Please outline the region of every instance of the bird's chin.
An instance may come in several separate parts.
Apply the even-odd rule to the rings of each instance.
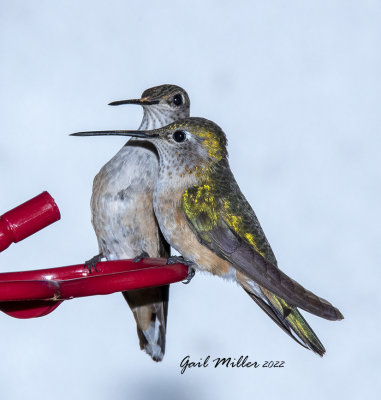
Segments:
[[[189,117],[189,112],[182,112],[175,110],[166,104],[156,104],[158,105],[143,106],[145,116],[143,117],[149,125],[150,129],[154,129],[163,127],[183,118]]]

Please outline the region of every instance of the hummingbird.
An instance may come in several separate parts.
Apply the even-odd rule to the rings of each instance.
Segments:
[[[75,136],[117,135],[137,137],[150,142],[156,147],[160,158],[159,174],[155,184],[153,197],[154,211],[165,240],[184,257],[185,262],[195,268],[237,282],[264,312],[298,343],[323,357],[325,348],[304,318],[298,308],[329,320],[340,320],[344,318],[339,310],[326,300],[306,289],[279,269],[276,258],[254,211],[242,193],[231,171],[228,160],[227,139],[221,128],[213,122],[202,118],[184,118],[159,129],[144,131],[106,131],[78,132]]]
[[[133,258],[137,261],[144,257],[170,257],[170,247],[161,234],[153,209],[153,191],[159,168],[159,160],[157,151],[151,143],[136,138],[128,141],[114,157],[104,165],[94,179],[91,201],[92,223],[98,240],[99,254],[85,263],[90,271],[103,258],[110,260],[129,259]],[[150,355],[154,361],[161,361],[164,355],[168,304],[169,285],[123,292],[123,296],[132,310],[137,326],[140,348]],[[190,99],[185,90],[178,86],[166,84],[145,90],[140,99],[123,100],[109,103],[113,106],[125,104],[137,104],[143,107],[143,119],[138,129],[154,129],[168,124],[178,119],[190,116]]]

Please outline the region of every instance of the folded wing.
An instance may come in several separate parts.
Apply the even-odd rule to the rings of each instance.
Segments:
[[[276,261],[269,244],[252,209],[242,194],[230,171],[225,171],[225,175],[216,183],[214,179],[212,184],[206,184],[190,188],[183,194],[183,211],[190,226],[197,236],[199,242],[229,262],[233,267],[290,304],[323,318],[330,320],[339,320],[343,318],[339,310],[326,300],[316,295],[289,277],[276,266]]]

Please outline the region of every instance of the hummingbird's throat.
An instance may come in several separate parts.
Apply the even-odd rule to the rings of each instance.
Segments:
[[[203,173],[203,172],[205,169],[204,167],[200,165],[197,165],[189,166],[187,163],[184,167],[183,172],[181,172],[180,176],[181,178],[185,178],[186,175],[191,175],[193,174],[198,178],[202,177]]]
[[[143,106],[144,112],[143,119],[141,124],[138,130],[147,130],[156,129],[167,125],[171,123],[177,119],[182,118],[182,116],[177,114],[170,110],[165,106],[161,104],[155,105]]]

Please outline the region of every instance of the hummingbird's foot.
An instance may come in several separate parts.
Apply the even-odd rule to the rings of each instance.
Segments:
[[[195,275],[195,269],[192,267],[196,264],[193,261],[184,259],[184,257],[180,256],[170,256],[167,260],[167,265],[171,264],[180,263],[188,266],[188,275],[186,279],[186,280],[182,283],[187,284],[192,280]]]
[[[134,263],[138,263],[139,262],[144,258],[148,258],[150,257],[148,253],[145,251],[143,251],[140,255],[136,256],[133,260]]]
[[[90,274],[92,273],[92,269],[98,272],[97,268],[96,267],[97,263],[99,263],[104,257],[102,253],[99,254],[91,258],[90,260],[86,261],[85,262],[85,268],[87,268]]]
[[[181,256],[171,256],[167,258],[166,266],[167,265],[175,264],[177,263],[181,263],[187,265],[186,260]]]
[[[185,281],[181,282],[184,284],[189,284],[195,275],[195,270],[192,266],[188,266],[188,275]]]

